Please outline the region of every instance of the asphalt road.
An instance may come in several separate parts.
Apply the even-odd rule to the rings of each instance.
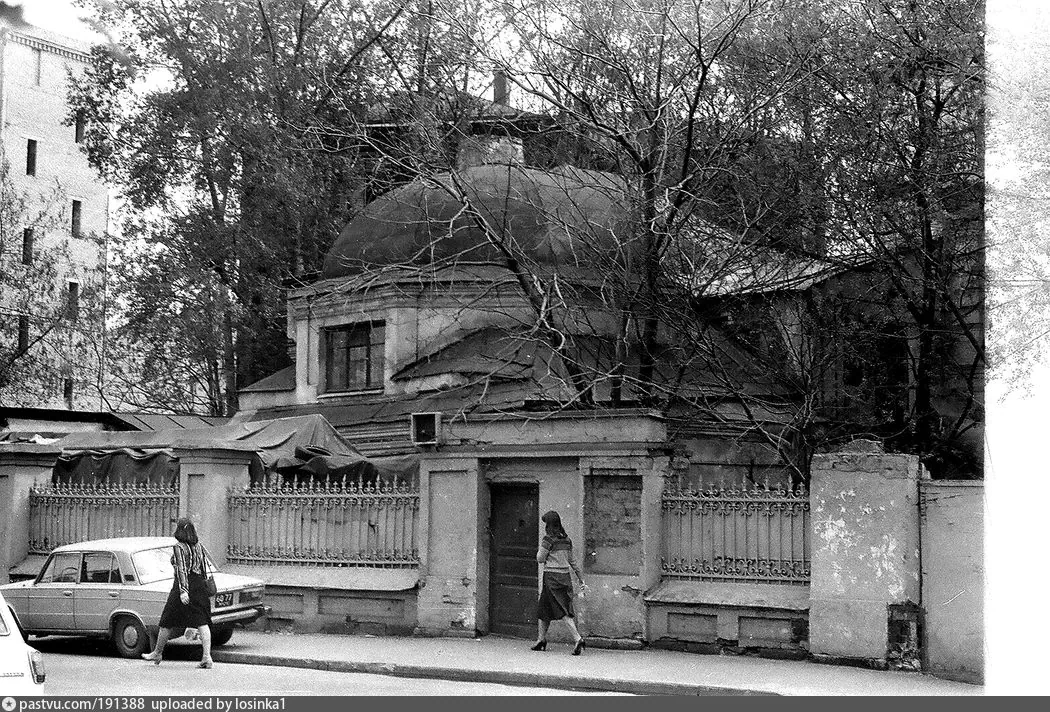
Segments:
[[[141,695],[156,696],[179,695],[317,695],[352,696],[358,695],[501,696],[574,695],[601,695],[613,693],[578,692],[541,688],[427,679],[401,678],[383,675],[354,674],[279,667],[216,663],[212,669],[206,670],[196,668],[200,658],[200,646],[169,645],[165,652],[166,660],[160,665],[119,658],[105,643],[81,639],[53,637],[29,640],[31,644],[45,654],[47,695]]]

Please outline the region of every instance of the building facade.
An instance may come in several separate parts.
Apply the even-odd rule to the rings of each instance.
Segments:
[[[105,407],[100,397],[105,357],[106,234],[108,226],[109,192],[79,149],[85,126],[70,115],[67,99],[69,74],[83,71],[89,60],[87,45],[31,25],[0,22],[0,133],[3,163],[3,260],[0,304],[3,339],[0,390],[0,405],[97,410]]]

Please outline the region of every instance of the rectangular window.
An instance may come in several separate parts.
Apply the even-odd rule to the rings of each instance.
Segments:
[[[81,553],[62,552],[53,555],[39,576],[36,583],[76,583],[80,577],[81,563]]]
[[[326,392],[336,392],[362,390],[382,387],[384,370],[385,327],[383,322],[369,322],[326,329]]]
[[[71,228],[73,237],[79,237],[81,233],[82,207],[82,201],[78,200],[72,200]]]
[[[121,583],[122,581],[116,559],[112,553],[86,553],[84,557],[82,572],[81,583],[102,584]]]
[[[42,82],[42,71],[43,57],[41,49],[33,49],[34,77],[34,83],[36,86],[40,86]]]
[[[37,169],[37,141],[33,139],[28,139],[27,142],[26,165],[26,175],[35,176]]]
[[[71,321],[77,321],[79,314],[79,284],[75,282],[69,282],[68,286],[66,310],[66,318]]]
[[[29,317],[26,315],[20,315],[18,318],[18,353],[25,353],[29,348]]]
[[[26,227],[23,231],[22,254],[22,265],[29,265],[33,263],[34,249],[34,229]]]
[[[83,110],[79,110],[76,112],[75,125],[75,143],[83,143],[86,125],[86,118]]]
[[[63,380],[63,397],[66,403],[68,409],[73,409],[74,383],[73,379],[68,377]]]

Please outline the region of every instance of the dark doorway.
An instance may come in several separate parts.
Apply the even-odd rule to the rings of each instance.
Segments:
[[[492,484],[489,529],[490,535],[489,631],[523,637],[534,637],[536,633],[536,605],[538,586],[536,554],[539,541],[538,484]]]

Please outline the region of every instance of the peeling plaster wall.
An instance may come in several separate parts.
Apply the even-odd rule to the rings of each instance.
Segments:
[[[420,473],[421,489],[420,532],[425,538],[421,545],[421,588],[418,594],[417,633],[425,635],[452,635],[475,636],[478,626],[478,539],[479,475],[477,461],[473,459],[421,461]]]
[[[968,682],[983,681],[984,657],[983,595],[984,581],[983,542],[984,490],[982,481],[924,481],[921,485],[922,501],[922,544],[923,564],[922,589],[925,629],[924,649],[927,669],[935,674]]]
[[[842,452],[814,457],[811,482],[811,508],[813,528],[810,627],[810,651],[818,655],[879,661],[885,660],[888,646],[888,604],[920,601],[918,490],[920,467],[915,455],[890,455],[879,452]]]

